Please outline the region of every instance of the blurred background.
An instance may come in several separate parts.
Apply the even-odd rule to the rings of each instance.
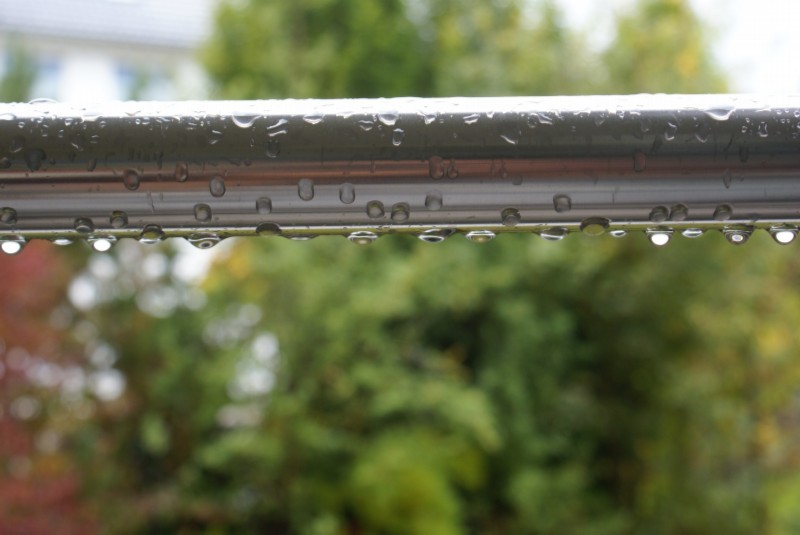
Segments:
[[[110,253],[33,242],[19,256],[0,258],[0,534],[141,533],[443,534],[800,533],[800,306],[798,245],[779,247],[763,232],[734,248],[718,232],[656,249],[641,235],[620,239],[574,236],[555,244],[530,235],[506,235],[481,246],[456,238],[434,246],[406,236],[389,236],[364,249],[335,236],[300,243],[280,238],[228,240],[211,251],[196,251],[175,239],[155,247],[122,241]],[[0,0],[0,101],[58,100],[515,95],[669,92],[799,92],[799,4],[790,0],[564,0],[296,0],[288,3],[265,0]]]

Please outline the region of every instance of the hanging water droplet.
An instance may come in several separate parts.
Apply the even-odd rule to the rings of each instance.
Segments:
[[[176,181],[181,182],[185,182],[188,178],[189,175],[187,163],[183,162],[179,162],[176,164],[174,176]]]
[[[341,202],[345,204],[352,204],[355,200],[356,196],[355,187],[352,183],[345,183],[340,186],[339,193],[339,197]]]
[[[646,166],[646,155],[640,150],[636,150],[633,155],[633,166],[635,172],[641,172],[645,170]]]
[[[695,139],[702,143],[706,143],[710,137],[711,133],[710,127],[707,123],[703,122],[696,125],[694,135]]]
[[[267,130],[268,137],[272,138],[277,136],[286,134],[288,131],[287,125],[289,120],[285,119],[279,119],[276,123],[268,127]]]
[[[195,219],[201,222],[206,222],[210,220],[212,216],[212,212],[210,206],[206,204],[200,203],[194,206],[193,210]]]
[[[430,229],[425,231],[418,235],[418,238],[423,241],[429,243],[440,243],[446,239],[456,231],[449,229]]]
[[[759,125],[757,132],[759,137],[765,138],[769,136],[768,130],[768,126],[766,122],[761,122]]]
[[[5,254],[10,255],[14,255],[20,253],[24,247],[26,243],[25,239],[20,237],[8,236],[4,236],[0,241],[0,248]]]
[[[122,173],[123,182],[124,186],[129,190],[136,190],[139,188],[141,180],[141,176],[138,170],[134,169],[127,169]]]
[[[318,124],[323,121],[324,116],[321,114],[308,114],[303,116],[303,121],[309,124],[314,125]]]
[[[429,174],[431,178],[436,179],[441,179],[445,174],[445,169],[444,162],[442,158],[438,156],[433,156],[428,159],[429,167]]]
[[[410,211],[410,206],[406,203],[397,203],[392,206],[391,214],[391,218],[394,223],[403,223],[409,219]]]
[[[394,126],[398,119],[400,115],[395,111],[386,111],[378,114],[378,120],[382,123],[387,126]]]
[[[392,143],[395,147],[401,145],[403,140],[405,136],[405,132],[399,128],[393,129],[392,139]]]
[[[26,141],[24,137],[19,135],[12,138],[10,145],[10,150],[12,154],[16,154],[21,152],[26,146]],[[24,127],[26,123],[19,123]]]
[[[721,108],[716,108],[705,110],[706,115],[716,121],[725,121],[729,119],[732,114],[736,109],[733,107],[719,107]]]
[[[207,233],[203,233],[201,234],[194,234],[186,238],[189,243],[197,248],[202,249],[210,249],[221,241],[221,238],[215,234]]]
[[[8,207],[4,207],[0,212],[0,222],[8,225],[12,225],[16,224],[17,220],[17,213],[15,209]]]
[[[706,232],[702,229],[696,228],[686,228],[681,233],[684,237],[692,239],[702,236]]]
[[[374,200],[367,203],[366,211],[368,216],[373,219],[377,219],[382,217],[385,215],[385,211],[383,203],[376,200]]]
[[[256,233],[261,236],[272,236],[281,234],[282,231],[278,225],[273,223],[264,223],[256,227]]]
[[[314,187],[314,181],[309,178],[303,178],[298,181],[298,194],[299,198],[305,201],[309,201],[313,199],[315,194]]]
[[[287,236],[287,238],[293,241],[308,241],[313,239],[317,237],[317,235],[311,234],[304,234],[300,235],[295,235]]]
[[[10,168],[12,164],[11,160],[7,157],[4,157],[0,158],[0,169],[6,169]]]
[[[46,158],[45,152],[40,149],[30,149],[25,152],[25,160],[29,170],[33,172],[38,171],[41,167]]]
[[[245,129],[251,128],[257,119],[258,119],[259,115],[235,115],[231,117],[232,121],[237,127]]]
[[[109,219],[110,224],[112,227],[117,229],[126,227],[128,224],[128,217],[126,213],[122,211],[113,211]]]
[[[568,230],[562,227],[555,227],[543,230],[538,234],[544,239],[550,241],[560,241],[564,239],[568,233]]]
[[[647,235],[651,243],[659,247],[666,245],[671,239],[672,235],[672,231],[663,229],[647,230],[645,235]]]
[[[372,130],[374,125],[373,121],[369,120],[360,120],[359,119],[358,124],[362,131],[368,132]]]
[[[481,114],[475,113],[467,115],[463,117],[464,123],[470,125],[476,123],[479,119]]]
[[[513,145],[517,145],[519,141],[521,134],[519,129],[516,125],[511,124],[505,125],[501,128],[500,135],[501,139],[507,143]]]
[[[16,119],[16,116],[12,113],[0,113],[0,120],[7,121],[12,121]]]
[[[457,178],[459,175],[459,171],[454,161],[452,160],[451,160],[449,165],[447,168],[446,174],[448,178],[453,179]]]
[[[74,221],[74,229],[79,232],[83,234],[88,234],[94,231],[95,227],[91,219],[85,218],[79,218]]]
[[[796,239],[798,231],[796,228],[780,227],[772,227],[769,231],[773,239],[778,243],[784,245],[790,244],[792,242]]]
[[[427,192],[424,203],[426,208],[432,211],[436,211],[441,209],[443,205],[443,196],[441,192],[437,190]]]
[[[256,211],[261,215],[266,215],[272,212],[272,200],[268,197],[262,197],[256,200]]]
[[[571,199],[568,195],[562,194],[558,194],[553,197],[553,205],[556,212],[561,213],[565,213],[570,211],[572,207]]]
[[[221,197],[225,195],[226,191],[226,186],[223,177],[216,175],[210,179],[209,184],[209,190],[210,194],[214,197]]]
[[[741,225],[737,226],[726,227],[722,231],[724,236],[731,244],[738,245],[744,244],[749,238],[752,233],[752,228]]]
[[[489,230],[474,230],[466,233],[466,238],[473,242],[478,243],[485,243],[490,241],[496,237],[495,233]]]
[[[723,174],[723,185],[724,185],[726,189],[730,188],[732,181],[732,174],[730,170],[731,169],[725,169],[724,173]]]
[[[155,244],[165,239],[165,235],[163,231],[160,226],[156,225],[146,225],[143,229],[138,239],[139,242],[143,244]]]
[[[624,237],[628,234],[627,230],[621,229],[614,229],[609,232],[609,236],[610,235],[615,238],[620,238]]]
[[[505,208],[501,213],[501,220],[503,225],[508,226],[515,226],[519,224],[521,220],[521,216],[519,212],[516,208]]]
[[[669,210],[664,206],[655,206],[651,211],[649,215],[649,220],[653,222],[659,223],[665,221],[669,218]]]
[[[93,250],[97,252],[106,252],[110,250],[116,242],[117,238],[113,236],[95,236],[87,239]]]
[[[279,140],[270,139],[267,144],[266,152],[266,156],[272,159],[277,158],[280,153],[281,148]]]
[[[69,245],[73,243],[73,240],[72,240],[68,238],[58,238],[51,240],[53,244],[60,246],[64,246]]]
[[[727,220],[731,218],[733,214],[733,209],[731,205],[726,204],[722,204],[717,206],[713,214],[713,218],[716,220],[721,221]]]
[[[671,122],[667,122],[664,132],[664,139],[668,141],[674,140],[678,129],[678,125]]]
[[[347,238],[350,241],[358,245],[368,245],[372,243],[377,240],[378,236],[374,232],[368,231],[356,231],[349,234]]]
[[[582,221],[580,227],[583,233],[590,236],[598,236],[604,233],[610,224],[609,220],[605,218],[594,217],[592,218],[588,218]]]
[[[686,220],[688,216],[689,210],[687,206],[683,204],[677,204],[672,206],[669,216],[671,220],[676,221],[682,221]]]
[[[214,145],[221,141],[224,135],[222,131],[216,130],[211,130],[207,136],[207,140],[210,145]]]

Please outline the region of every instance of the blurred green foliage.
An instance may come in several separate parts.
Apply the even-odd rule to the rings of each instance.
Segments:
[[[506,235],[482,246],[454,238],[436,246],[401,236],[386,237],[364,249],[333,236],[300,243],[279,238],[241,240],[223,251],[199,291],[173,275],[181,259],[166,249],[141,250],[123,243],[103,261],[114,269],[94,269],[95,303],[74,313],[73,324],[94,326],[85,344],[110,343],[127,386],[118,399],[95,398],[91,421],[74,432],[72,447],[83,454],[87,488],[104,531],[163,533],[455,534],[460,533],[793,533],[800,523],[793,499],[800,495],[797,390],[800,368],[794,361],[800,301],[791,291],[800,269],[793,247],[779,248],[762,234],[736,249],[717,234],[656,249],[639,235],[620,239],[573,236],[554,244],[529,235]],[[590,51],[581,36],[566,28],[555,2],[435,0],[425,1],[308,0],[290,3],[244,0],[223,5],[205,57],[220,96],[233,98],[586,93],[654,91],[716,91],[725,88],[708,55],[702,27],[683,0],[644,0],[616,19],[616,35],[606,50]]]

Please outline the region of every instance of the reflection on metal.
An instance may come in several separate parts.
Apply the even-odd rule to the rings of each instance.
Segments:
[[[752,231],[765,228],[779,243],[793,242],[800,220],[800,97],[765,99],[733,95],[641,95],[596,97],[407,99],[214,102],[127,102],[85,107],[44,101],[0,106],[0,250],[16,253],[29,239],[86,240],[102,251],[122,237],[153,243],[178,235],[204,249],[229,236],[281,235],[297,239],[337,233],[363,245],[386,233],[411,233],[433,243],[460,231],[475,241],[489,241],[496,233],[531,232],[556,240],[571,232],[620,236],[640,230],[659,246],[673,235],[696,236],[711,228],[723,231],[731,243],[744,243]]]

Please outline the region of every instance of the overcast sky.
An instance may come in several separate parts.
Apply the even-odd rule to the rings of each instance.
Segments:
[[[689,0],[708,27],[714,54],[719,63],[729,76],[731,92],[772,93],[800,93],[800,0]],[[610,6],[617,10],[623,10],[632,0],[560,0],[571,23],[578,27],[591,32],[591,40],[599,45],[606,43],[610,28]]]

